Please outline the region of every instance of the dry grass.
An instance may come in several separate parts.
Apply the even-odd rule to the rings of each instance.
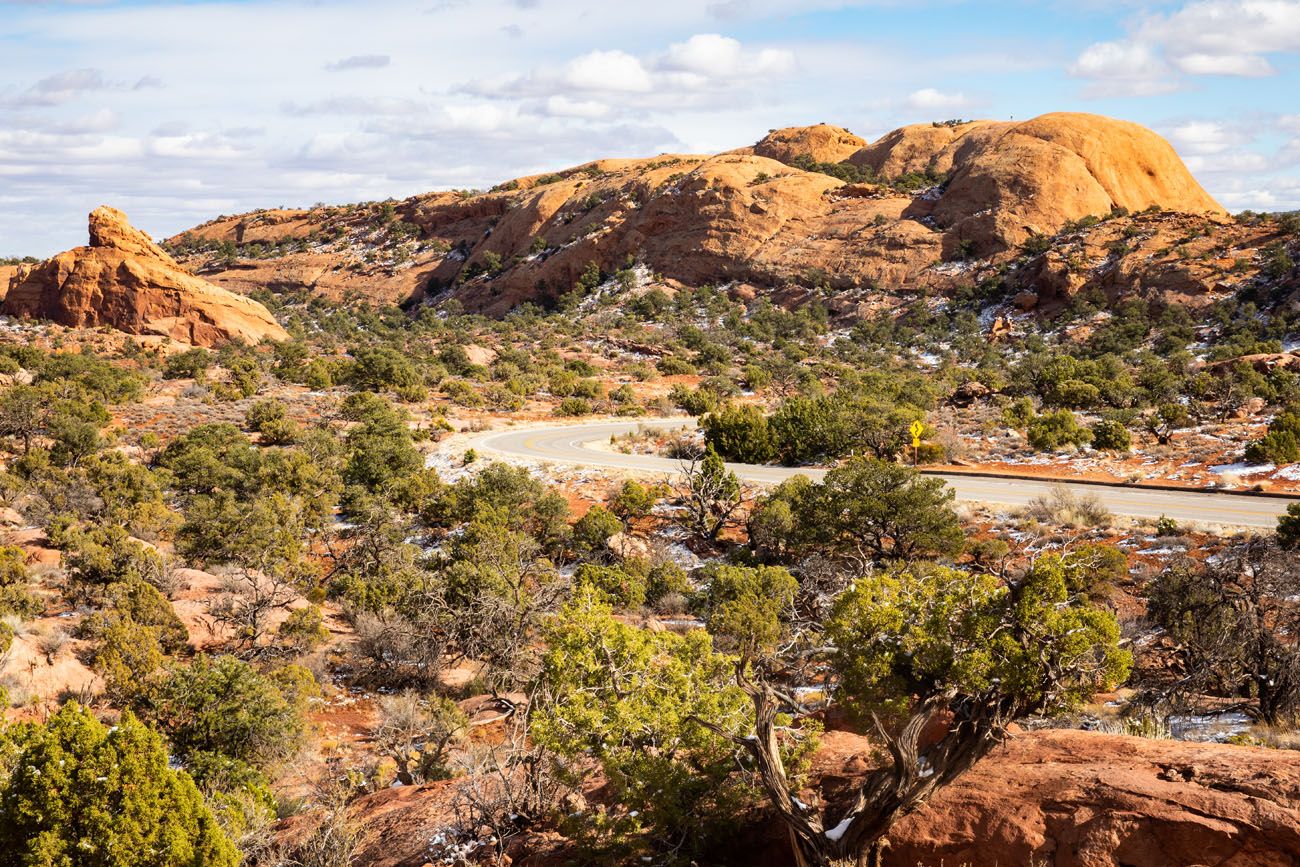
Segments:
[[[1063,485],[1053,485],[1047,494],[1033,499],[1027,508],[1028,514],[1038,520],[1069,528],[1095,528],[1108,525],[1113,517],[1095,493],[1075,493]]]

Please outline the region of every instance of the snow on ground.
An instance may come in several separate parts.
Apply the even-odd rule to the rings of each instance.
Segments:
[[[1244,713],[1233,712],[1199,715],[1179,715],[1171,716],[1168,722],[1171,735],[1178,740],[1202,742],[1212,741],[1221,743],[1227,741],[1233,736],[1248,731],[1252,724],[1251,718]]]
[[[1228,464],[1210,466],[1210,471],[1218,474],[1248,476],[1259,475],[1273,472],[1276,468],[1274,464],[1250,464],[1242,462]]]

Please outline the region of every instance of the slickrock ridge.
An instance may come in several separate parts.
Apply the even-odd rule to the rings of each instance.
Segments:
[[[17,318],[44,319],[72,327],[109,326],[131,334],[162,336],[197,346],[211,346],[239,338],[252,344],[264,338],[283,340],[289,336],[263,305],[193,276],[142,232],[132,226],[121,211],[102,205],[89,215],[90,246],[74,248],[29,269],[19,270],[12,278],[0,312]]]
[[[388,303],[454,298],[471,310],[499,316],[525,302],[552,304],[573,291],[594,264],[606,279],[633,260],[664,285],[725,285],[744,297],[768,296],[787,307],[815,299],[834,314],[853,317],[904,303],[921,291],[940,294],[974,284],[1022,254],[1025,243],[1090,217],[1130,220],[1147,209],[1222,224],[1224,211],[1198,184],[1166,141],[1137,124],[1086,114],[1056,113],[1025,121],[955,121],[902,127],[869,144],[842,128],[824,124],[774,131],[754,146],[713,156],[683,155],[595,161],[558,172],[510,180],[487,192],[432,193],[396,202],[221,217],[170,240],[190,265],[219,285],[237,289],[306,290],[337,298],[356,292]],[[1051,264],[1043,266],[1044,286],[1023,286],[1049,299],[1076,291],[1081,275],[1063,276]],[[1135,272],[1114,282],[1116,288],[1167,285],[1174,268],[1148,281],[1139,262],[1128,262]],[[1220,279],[1179,290],[1185,297],[1208,298]],[[803,169],[809,161],[843,169],[839,176]]]

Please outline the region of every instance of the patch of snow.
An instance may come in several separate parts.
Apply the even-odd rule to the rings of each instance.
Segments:
[[[1254,465],[1241,462],[1230,464],[1216,465],[1209,467],[1210,471],[1219,474],[1233,474],[1246,476],[1263,474],[1275,471],[1275,465],[1271,463]]]
[[[846,817],[835,827],[824,832],[825,836],[832,841],[839,841],[847,831],[853,820],[854,816],[851,814]]]
[[[1179,740],[1201,742],[1225,742],[1233,736],[1248,731],[1252,723],[1252,719],[1243,712],[1196,715],[1175,715],[1170,717],[1168,721],[1170,732],[1175,739]]]

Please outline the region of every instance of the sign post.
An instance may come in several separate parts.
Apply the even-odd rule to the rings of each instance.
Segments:
[[[919,446],[921,442],[921,436],[924,430],[924,425],[920,420],[916,420],[911,423],[909,430],[912,437],[912,441],[914,457],[914,466],[919,465]]]

